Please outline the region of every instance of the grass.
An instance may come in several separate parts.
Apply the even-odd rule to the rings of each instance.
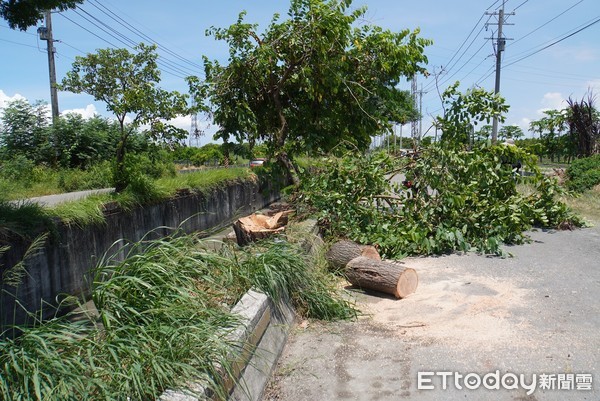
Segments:
[[[577,213],[588,220],[593,224],[596,225],[600,224],[600,186],[597,186],[592,189],[585,192],[577,196],[568,196],[564,197],[564,201]]]
[[[20,337],[0,339],[0,398],[15,400],[138,400],[155,399],[167,388],[175,388],[195,379],[208,384],[216,393],[216,399],[224,399],[221,377],[228,376],[232,346],[226,335],[239,324],[237,317],[230,313],[231,308],[249,288],[254,287],[270,295],[276,300],[289,299],[304,316],[330,320],[354,318],[356,313],[351,304],[341,298],[333,285],[332,276],[319,266],[311,264],[298,248],[284,241],[264,243],[238,251],[228,247],[218,254],[204,249],[200,240],[193,236],[173,236],[159,240],[132,244],[126,261],[116,262],[107,256],[96,271],[92,297],[98,310],[98,318],[84,314],[66,316],[23,328]]]
[[[0,234],[15,233],[26,237],[30,231],[37,231],[40,227],[48,229],[52,227],[52,219],[57,218],[68,224],[81,226],[102,224],[105,220],[103,211],[106,204],[111,203],[124,210],[129,210],[140,205],[162,201],[174,196],[180,191],[185,189],[193,192],[202,192],[209,191],[222,186],[226,183],[241,180],[256,179],[255,175],[246,168],[231,168],[201,171],[153,180],[145,176],[138,177],[124,192],[118,194],[114,193],[92,195],[79,200],[63,203],[49,208],[45,208],[28,201],[17,202],[0,199]]]

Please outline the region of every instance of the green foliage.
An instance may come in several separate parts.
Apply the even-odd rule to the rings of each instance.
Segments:
[[[573,138],[568,132],[568,126],[569,112],[565,108],[564,110],[548,110],[544,111],[545,116],[530,123],[530,131],[538,134],[540,142],[542,146],[542,153],[550,157],[553,163],[556,157],[560,162],[561,157],[568,160],[577,154],[576,145]]]
[[[198,148],[196,147],[186,147],[188,146],[179,147],[174,151],[173,157],[175,160],[188,162],[198,167],[208,164],[222,164],[224,160],[224,157],[222,149],[222,145],[211,143]]]
[[[504,121],[504,115],[508,110],[509,107],[501,96],[480,88],[469,89],[464,94],[458,91],[459,82],[456,82],[445,90],[442,96],[442,100],[444,107],[444,116],[436,118],[436,124],[442,131],[442,141],[451,145],[461,145],[468,144],[472,128],[482,122],[488,124],[496,116],[500,122]]]
[[[52,158],[51,145],[49,131],[49,119],[45,103],[39,102],[32,105],[24,99],[18,99],[8,103],[2,111],[0,131],[0,154],[4,159],[18,156],[22,156],[36,163],[47,162]]]
[[[391,257],[475,250],[486,253],[501,254],[501,243],[522,243],[526,238],[523,232],[533,226],[556,227],[563,224],[581,225],[581,221],[574,217],[564,205],[555,198],[559,191],[556,183],[542,177],[536,167],[533,158],[514,146],[499,145],[479,147],[473,151],[455,150],[433,146],[423,150],[417,159],[392,160],[384,154],[374,154],[358,157],[350,156],[340,159],[331,159],[328,168],[308,181],[303,187],[302,198],[319,211],[320,220],[329,235],[349,238],[361,243],[377,244],[384,255]],[[528,170],[536,172],[536,176],[531,178],[536,190],[530,195],[519,194],[516,185],[517,179],[511,166],[519,161],[526,165]],[[410,189],[389,182],[391,172],[404,174],[411,185]]]
[[[402,77],[425,71],[421,64],[427,62],[423,48],[432,42],[418,37],[419,30],[394,32],[363,23],[367,8],[351,9],[352,1],[322,0],[292,0],[287,19],[283,20],[276,14],[263,34],[255,32],[259,26],[244,21],[245,13],[241,13],[236,23],[227,28],[211,28],[207,33],[229,45],[229,61],[225,66],[216,61],[205,60],[206,83],[202,85],[197,78],[189,81],[203,97],[207,93],[213,112],[215,121],[221,128],[216,135],[226,142],[234,141],[253,144],[261,139],[268,145],[270,155],[284,167],[292,179],[298,181],[290,159],[300,153],[326,151],[346,140],[364,149],[370,144],[370,137],[386,128],[393,122],[404,122],[414,115],[414,106],[407,92],[398,90],[397,85]]]
[[[194,381],[202,382],[215,391],[215,399],[226,399],[222,377],[228,379],[232,373],[234,345],[226,336],[240,325],[239,318],[229,310],[249,288],[254,287],[272,295],[275,300],[291,300],[300,312],[307,316],[328,319],[349,319],[357,314],[350,304],[341,298],[331,283],[332,276],[317,267],[311,266],[297,248],[285,242],[261,244],[236,253],[226,248],[220,254],[205,250],[201,242],[194,236],[176,235],[168,238],[129,244],[125,261],[114,260],[108,255],[96,269],[92,296],[99,315],[95,317],[85,313],[74,313],[29,327],[23,327],[19,338],[0,338],[0,398],[10,400],[147,400],[156,399],[167,388],[176,388]]]
[[[0,3],[0,16],[7,21],[11,29],[18,29],[25,31],[28,27],[36,25],[38,21],[42,20],[45,12],[48,10],[55,10],[64,11],[75,7],[83,2],[83,0],[47,0],[25,1],[3,0]]]
[[[89,166],[87,170],[71,169],[62,169],[58,171],[58,186],[62,191],[67,192],[94,189],[109,188],[112,183],[112,163],[107,161]]]
[[[59,165],[66,168],[86,168],[99,162],[112,159],[114,156],[119,138],[119,129],[118,124],[97,116],[89,119],[84,119],[80,114],[68,114],[60,117],[51,127],[51,133],[56,151]]]
[[[574,160],[568,168],[567,167],[566,174],[568,179],[566,183],[569,189],[578,192],[584,192],[584,191],[592,188],[600,183],[600,155],[595,155],[593,156]]]
[[[501,127],[499,131],[498,132],[498,139],[503,140],[508,140],[510,139],[515,140],[520,138],[524,136],[524,132],[523,131],[519,126],[515,125],[506,125],[502,127]]]
[[[130,138],[137,128],[146,124],[151,128],[145,133],[152,141],[178,141],[187,136],[187,132],[164,122],[179,116],[189,114],[190,110],[187,104],[187,96],[174,91],[170,92],[159,88],[160,78],[160,70],[158,69],[156,47],[141,44],[135,47],[136,52],[132,53],[125,49],[100,49],[95,53],[83,57],[78,56],[61,84],[61,89],[77,93],[86,93],[91,95],[97,100],[105,102],[107,109],[114,114],[119,124],[120,136],[115,152],[116,162],[114,184],[118,193],[126,188],[131,175],[126,173],[125,158]],[[132,121],[126,125],[125,121],[128,116]]]

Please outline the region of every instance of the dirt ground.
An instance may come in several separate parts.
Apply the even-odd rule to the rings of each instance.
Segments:
[[[331,323],[302,322],[293,332],[263,400],[458,400],[600,400],[600,379],[597,375],[600,365],[600,229],[593,228],[563,232],[545,231],[531,232],[531,244],[506,248],[515,256],[502,259],[469,254],[426,258],[407,259],[403,262],[418,271],[420,283],[416,293],[400,301],[384,295],[353,290],[358,305],[364,314],[358,321]],[[489,388],[474,381],[470,390],[457,376],[474,373],[481,379],[490,374]],[[512,374],[523,375],[524,385],[511,383]],[[494,388],[494,373],[500,380],[498,389]],[[441,379],[447,377],[446,390]]]

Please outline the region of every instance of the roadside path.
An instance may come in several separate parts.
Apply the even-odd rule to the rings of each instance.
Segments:
[[[506,247],[515,257],[503,259],[470,254],[406,259],[405,263],[418,271],[420,282],[416,293],[402,300],[353,290],[359,306],[365,315],[356,322],[301,324],[293,331],[264,400],[414,400],[418,401],[447,400],[508,400],[523,401],[600,400],[600,228],[570,231],[536,231],[531,233],[532,244]],[[508,373],[523,374],[528,385],[537,374],[536,390],[530,394],[521,386],[517,389],[489,390],[480,385],[478,389],[456,388],[454,374],[477,373],[480,377],[497,371],[500,378]],[[418,389],[418,372],[453,372],[453,376],[448,376],[447,389],[442,389],[442,376],[424,376],[435,389]],[[558,386],[575,385],[575,378],[587,380],[592,377],[592,390],[559,390]],[[541,389],[541,374],[553,375],[552,389]]]
[[[114,188],[107,188],[103,189],[100,189],[81,191],[66,193],[36,197],[30,198],[26,200],[32,202],[37,203],[42,206],[49,207],[54,206],[58,204],[81,199],[94,194],[99,194],[106,193],[114,191]]]

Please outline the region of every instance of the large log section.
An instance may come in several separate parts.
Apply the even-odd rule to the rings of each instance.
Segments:
[[[332,268],[336,270],[344,269],[349,261],[357,257],[362,256],[377,260],[381,260],[381,257],[375,247],[367,245],[360,245],[351,241],[344,240],[334,243],[326,254],[326,258]]]
[[[418,277],[414,269],[405,267],[401,263],[395,262],[376,260],[364,256],[360,256],[353,259],[346,265],[345,274],[348,281],[357,287],[374,290],[394,295],[397,298],[403,298],[416,291],[418,283]]]

